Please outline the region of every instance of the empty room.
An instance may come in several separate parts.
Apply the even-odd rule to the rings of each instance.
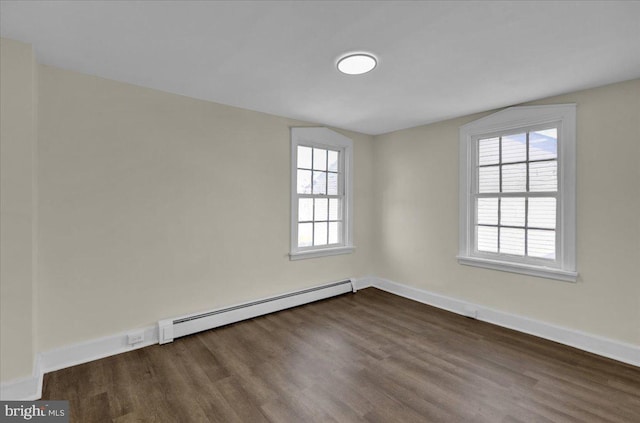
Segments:
[[[0,218],[0,422],[640,422],[640,1],[0,1]]]

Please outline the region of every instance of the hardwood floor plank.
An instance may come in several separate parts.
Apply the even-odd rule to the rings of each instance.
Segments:
[[[226,400],[227,403],[232,405],[235,413],[242,422],[250,422],[254,423],[269,422],[261,411],[259,405],[254,402],[252,397],[247,394],[243,386],[234,378],[231,377],[220,381],[216,384],[218,389]]]
[[[370,288],[348,294],[174,340],[173,344],[156,345],[47,374],[44,379],[43,399],[70,399],[71,422],[333,422],[559,422],[638,423],[640,414],[640,369],[539,338],[464,317]]]

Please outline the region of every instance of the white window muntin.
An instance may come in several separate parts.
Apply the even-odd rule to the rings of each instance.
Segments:
[[[350,253],[354,251],[352,231],[353,207],[352,179],[353,157],[353,144],[352,140],[336,132],[324,127],[293,127],[291,131],[291,223],[290,258],[294,260],[340,254]],[[297,194],[298,146],[303,146],[339,152],[338,167],[339,176],[338,181],[338,195],[322,195],[321,198],[340,198],[341,219],[342,219],[340,242],[318,246],[298,247],[298,198],[318,198],[311,194]]]
[[[471,225],[470,239],[474,256],[479,257],[484,257],[488,259],[499,260],[507,256],[509,261],[560,268],[562,261],[562,251],[558,237],[561,232],[560,223],[561,208],[559,180],[555,191],[533,191],[497,192],[479,193],[479,187],[478,168],[492,165],[481,166],[478,159],[479,151],[479,140],[502,137],[551,129],[556,129],[558,148],[556,157],[552,159],[532,160],[510,162],[506,165],[522,163],[536,163],[548,161],[557,161],[559,170],[561,161],[561,132],[560,128],[561,122],[557,121],[550,123],[540,124],[503,131],[499,131],[473,135],[472,140],[473,145],[471,162],[474,168],[470,176],[472,180],[473,213],[469,216],[472,220]],[[553,197],[556,201],[556,224],[553,230],[556,236],[555,249],[555,259],[550,259],[531,257],[526,254],[522,256],[500,252],[495,253],[479,251],[476,237],[477,233],[476,229],[478,225],[477,217],[478,213],[477,198],[525,198],[525,223],[523,227],[525,231],[525,245],[527,238],[527,231],[530,227],[528,220],[528,200],[532,197],[548,198]],[[494,226],[499,228],[510,227],[509,225],[502,225],[498,217],[497,225],[479,224],[482,226]],[[536,230],[551,230],[547,228],[532,228]],[[502,167],[506,164],[501,162],[498,166]],[[527,179],[529,179],[529,171],[527,171]],[[498,210],[500,210],[500,203],[498,203]]]
[[[460,128],[459,161],[459,252],[457,257],[460,264],[475,266],[567,281],[575,281],[577,277],[575,249],[576,229],[576,158],[575,154],[576,136],[576,104],[559,104],[557,105],[514,107],[506,109],[467,124]],[[532,262],[526,263],[510,260],[510,256],[488,256],[476,254],[474,234],[475,226],[475,173],[477,140],[499,134],[513,134],[522,132],[528,128],[534,128],[558,125],[558,148],[557,152],[558,164],[558,186],[556,216],[556,225],[558,229],[556,236],[557,245],[556,266],[545,263],[541,265]]]
[[[317,143],[305,142],[297,145],[297,147],[306,147],[320,149],[327,151],[333,151],[338,153],[338,167],[337,172],[331,172],[327,169],[327,174],[334,173],[338,174],[337,194],[317,194],[313,193],[307,194],[301,193],[297,193],[297,172],[296,175],[296,192],[297,198],[296,205],[301,198],[317,199],[335,199],[339,200],[338,213],[337,219],[327,219],[327,223],[338,222],[342,225],[340,230],[338,242],[324,244],[320,246],[299,246],[296,233],[296,243],[298,251],[303,251],[316,250],[320,248],[330,248],[343,245],[344,235],[344,210],[345,206],[344,173],[344,149]],[[312,207],[313,220],[300,220],[298,213],[299,208],[296,208],[296,213],[295,220],[297,224],[304,223],[309,223],[313,224],[318,222],[315,218],[316,207]],[[295,162],[296,170],[307,170],[311,171],[313,176],[314,169],[298,168],[298,160],[297,153],[300,149],[296,147],[296,153]],[[315,225],[311,225],[314,231],[313,235],[315,238]],[[328,183],[324,190],[328,192]],[[313,155],[312,157],[312,168],[313,166]],[[296,225],[296,231],[298,226]]]

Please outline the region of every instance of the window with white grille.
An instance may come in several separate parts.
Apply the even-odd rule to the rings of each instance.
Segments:
[[[351,184],[352,140],[326,128],[292,128],[292,224],[291,251],[290,255],[291,259],[307,258],[352,252],[353,248],[351,241]]]
[[[460,200],[461,204],[460,219],[461,224],[459,262],[467,264],[566,280],[575,280],[575,145],[575,105],[555,105],[511,108],[461,127]]]

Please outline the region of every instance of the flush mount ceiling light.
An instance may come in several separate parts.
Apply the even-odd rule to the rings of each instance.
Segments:
[[[340,72],[350,75],[360,75],[369,72],[375,68],[377,64],[377,60],[373,55],[366,53],[351,53],[338,60],[337,67]]]

